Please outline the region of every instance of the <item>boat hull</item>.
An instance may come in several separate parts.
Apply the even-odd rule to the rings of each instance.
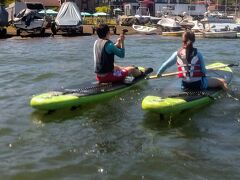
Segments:
[[[218,32],[204,32],[204,37],[207,38],[236,38],[237,36],[237,32],[235,31],[222,31]]]
[[[132,28],[139,33],[144,34],[157,34],[158,29],[154,27],[143,26],[139,25],[132,25]]]
[[[237,33],[237,38],[240,38],[240,32]]]
[[[182,36],[182,35],[184,31],[175,31],[171,32],[162,32],[162,36],[172,36],[177,37]]]

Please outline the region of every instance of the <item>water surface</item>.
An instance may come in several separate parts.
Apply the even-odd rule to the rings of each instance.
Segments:
[[[46,115],[29,107],[29,101],[33,95],[41,93],[64,86],[79,84],[85,81],[94,79],[92,47],[96,36],[80,37],[65,37],[57,36],[53,38],[13,38],[0,40],[0,115],[0,169],[1,179],[112,179],[228,179],[240,179],[240,173],[240,105],[238,101],[224,94],[214,103],[206,107],[196,111],[184,113],[171,119],[161,120],[159,115],[147,113],[141,110],[141,101],[146,95],[155,94],[161,95],[162,90],[173,81],[174,77],[148,81],[118,96],[97,104],[90,105],[73,111],[65,110]],[[180,38],[169,38],[158,36],[147,36],[133,35],[126,38],[126,59],[115,59],[120,65],[132,65],[153,67],[156,73],[158,67],[182,44]],[[207,64],[219,61],[226,63],[236,62],[240,56],[240,39],[227,40],[198,39],[196,45],[203,54]],[[231,89],[240,89],[240,76],[239,69],[235,68]],[[176,67],[172,67],[169,71],[176,71]],[[116,40],[116,35],[111,38]]]

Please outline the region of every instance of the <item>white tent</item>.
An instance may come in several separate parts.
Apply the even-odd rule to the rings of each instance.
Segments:
[[[61,7],[55,20],[56,24],[60,26],[76,26],[82,24],[82,19],[80,11],[77,5],[73,2],[64,2]]]

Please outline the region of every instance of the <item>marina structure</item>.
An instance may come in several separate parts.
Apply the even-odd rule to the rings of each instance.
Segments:
[[[75,2],[80,9],[81,10],[87,11],[91,11],[94,12],[95,10],[96,4],[98,4],[94,1],[96,0],[72,0],[70,1]],[[40,3],[44,4],[45,7],[60,7],[64,2],[68,2],[70,0],[22,0],[22,2],[33,2]]]
[[[177,16],[185,14],[192,16],[203,16],[206,11],[224,11],[225,13],[234,14],[235,16],[239,15],[239,9],[240,4],[236,0],[235,4],[228,4],[226,1],[225,4],[218,4],[221,3],[217,1],[211,2],[207,0],[21,0],[21,2],[36,2],[41,3],[47,8],[55,7],[59,8],[63,2],[71,1],[75,2],[81,11],[94,13],[96,7],[103,6],[109,6],[111,10],[118,8],[122,11],[124,15],[131,16],[135,15],[137,10],[141,6],[146,6],[149,10],[151,16],[160,16],[164,14],[171,15],[177,15]]]
[[[194,4],[187,0],[156,0],[149,6],[150,14],[153,16],[159,16],[167,14],[176,15],[183,15],[183,13],[193,16],[203,16],[206,11],[207,11],[207,7],[206,4]],[[133,1],[124,4],[124,9],[125,15],[134,15],[136,12],[138,8],[141,3],[139,5],[139,1],[135,0],[135,2]]]
[[[207,8],[205,4],[194,4],[186,0],[157,0],[155,6],[155,15],[167,14],[178,15],[182,15],[185,13],[186,13],[191,16],[203,16],[204,14],[207,10]]]

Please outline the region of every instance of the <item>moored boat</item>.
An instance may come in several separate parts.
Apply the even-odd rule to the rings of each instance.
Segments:
[[[182,36],[182,35],[184,31],[173,31],[171,32],[162,32],[162,36],[174,36],[179,37],[177,36]]]
[[[66,2],[62,4],[60,9],[55,20],[51,25],[51,30],[54,35],[58,32],[60,31],[65,32],[68,34],[83,34],[83,29],[82,22],[83,24],[81,13],[76,3],[74,2]]]
[[[172,31],[180,31],[181,29],[181,25],[175,20],[171,18],[162,18],[157,24],[162,27],[162,30],[167,32]]]
[[[132,28],[139,33],[148,34],[157,34],[158,30],[156,27],[151,27],[147,26],[137,25],[133,24],[132,27]]]
[[[196,38],[204,38],[204,33],[202,32],[194,32]]]
[[[204,32],[203,33],[204,37],[207,38],[236,38],[237,36],[237,32],[235,31],[217,31],[219,32],[215,31],[206,31]]]

